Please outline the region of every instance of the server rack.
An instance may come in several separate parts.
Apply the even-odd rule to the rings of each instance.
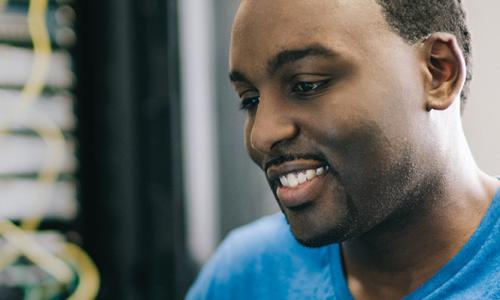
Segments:
[[[92,261],[81,247],[80,236],[75,227],[79,209],[76,173],[79,164],[75,154],[77,143],[74,132],[78,122],[74,112],[75,101],[74,86],[76,79],[73,68],[74,62],[72,51],[76,41],[74,26],[76,15],[72,1],[66,0],[2,0],[0,4],[0,224],[0,299],[64,299],[70,297],[91,298],[96,295],[99,284],[99,274]]]

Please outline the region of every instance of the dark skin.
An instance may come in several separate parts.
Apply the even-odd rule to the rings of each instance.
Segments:
[[[240,5],[233,29],[230,64],[232,82],[248,114],[245,129],[245,140],[248,152],[253,161],[266,172],[271,187],[295,237],[304,245],[314,247],[336,242],[341,242],[344,267],[349,288],[356,299],[400,299],[425,282],[465,244],[483,217],[499,184],[497,180],[478,170],[462,131],[459,97],[465,80],[466,68],[462,53],[455,37],[447,33],[436,33],[411,46],[389,28],[377,3],[370,0],[243,0]],[[292,207],[281,200],[277,192],[280,183],[272,176],[278,171],[315,168],[321,165],[329,167],[329,172],[318,182],[320,192],[308,194],[304,205]]]

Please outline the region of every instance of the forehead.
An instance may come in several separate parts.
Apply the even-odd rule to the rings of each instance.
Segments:
[[[233,28],[230,56],[230,65],[231,69],[255,71],[264,69],[268,59],[278,52],[289,49],[299,49],[310,44],[321,44],[339,54],[354,55],[366,55],[373,47],[382,45],[395,38],[395,34],[389,30],[380,6],[373,0],[242,0],[236,15]]]

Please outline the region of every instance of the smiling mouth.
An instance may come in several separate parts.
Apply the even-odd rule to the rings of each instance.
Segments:
[[[301,159],[296,159],[272,166],[267,169],[267,175],[277,199],[283,207],[293,210],[307,207],[306,204],[310,204],[316,200],[325,191],[326,183],[326,175],[332,172],[331,167],[324,161]]]
[[[316,168],[292,172],[279,176],[279,181],[277,184],[278,187],[290,188],[294,188],[302,185],[307,183],[318,177],[323,175],[330,170],[329,166],[326,165]]]

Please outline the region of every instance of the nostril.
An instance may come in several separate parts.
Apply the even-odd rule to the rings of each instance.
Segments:
[[[256,151],[261,155],[264,155],[265,153],[265,152],[261,150],[257,145],[252,142],[251,143],[251,148]]]
[[[292,140],[298,133],[298,128],[292,115],[276,105],[271,105],[268,100],[266,103],[262,102],[253,118],[250,130],[251,145],[253,149],[264,154],[268,153],[278,144]]]

